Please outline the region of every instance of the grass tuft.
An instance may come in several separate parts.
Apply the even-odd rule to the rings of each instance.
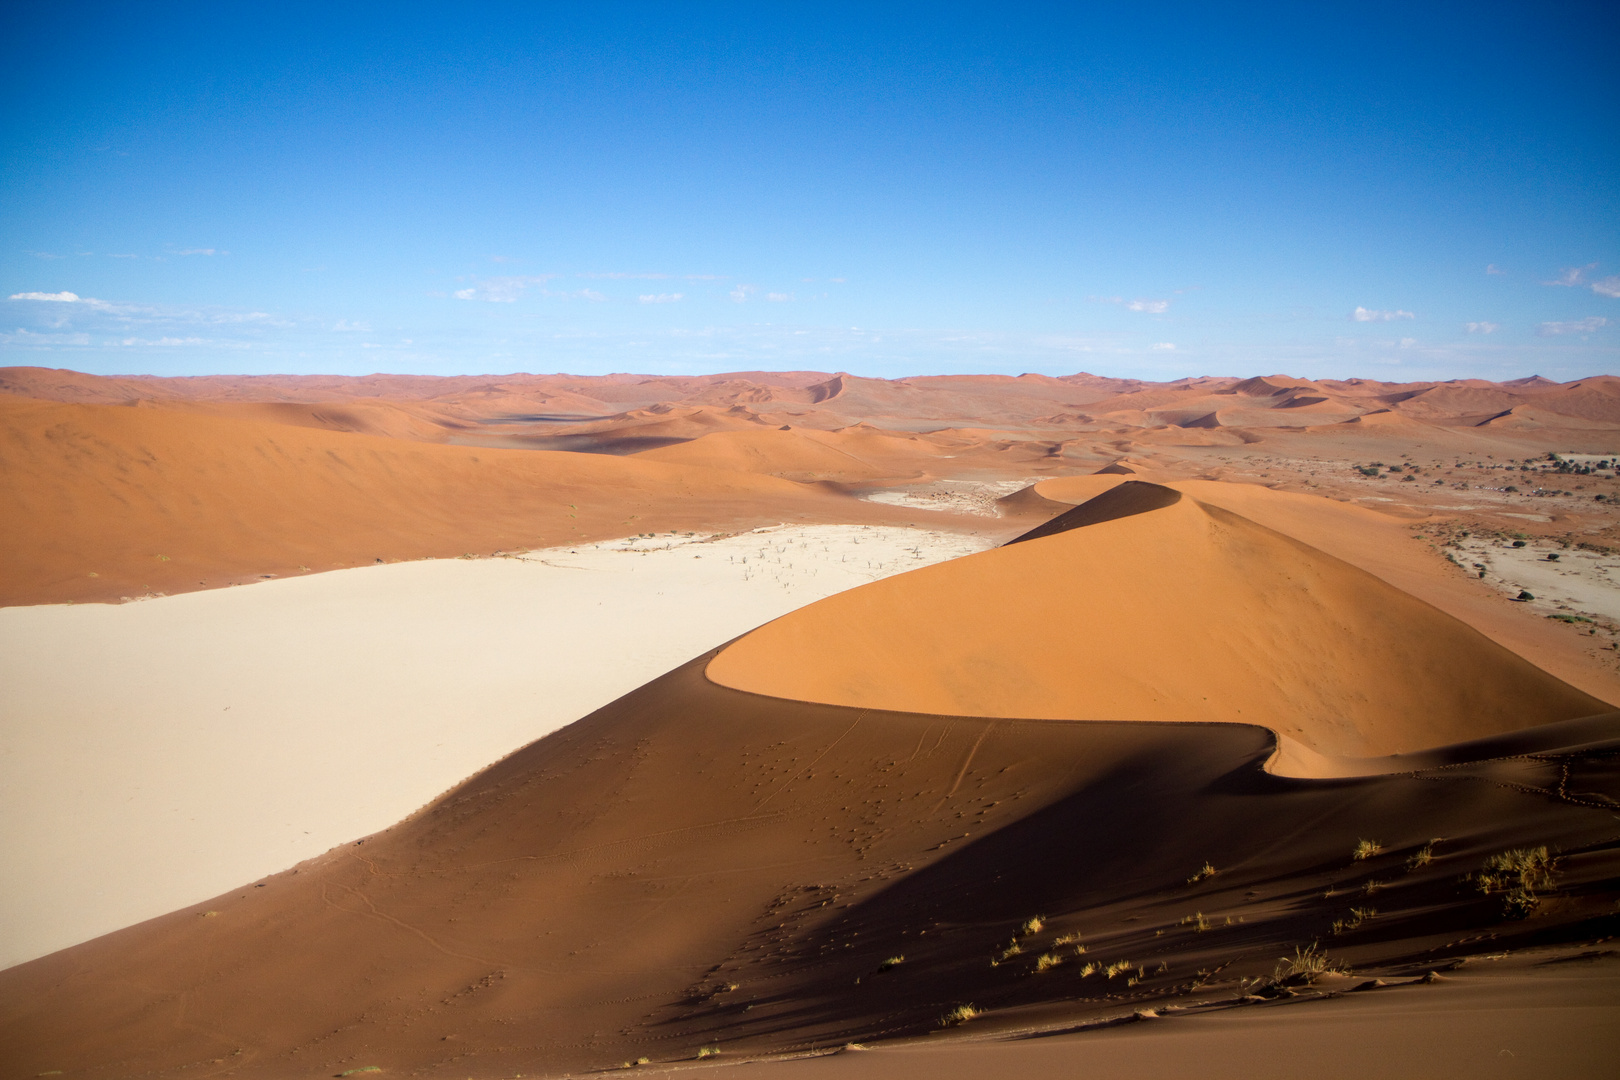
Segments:
[[[1026,920],[1020,927],[1018,931],[1018,936],[1027,936],[1038,933],[1044,928],[1044,922],[1041,916],[1035,916]]]
[[[1352,853],[1353,860],[1360,861],[1368,859],[1383,853],[1383,846],[1376,840],[1360,839]]]
[[[971,1004],[963,1004],[957,1006],[949,1012],[939,1018],[939,1024],[943,1027],[951,1027],[960,1025],[981,1015],[981,1011],[977,1009]]]
[[[1280,958],[1274,971],[1273,982],[1279,985],[1310,985],[1323,975],[1341,973],[1341,969],[1319,949],[1317,943],[1313,943],[1303,950],[1296,947],[1294,956]]]
[[[1063,962],[1061,957],[1055,953],[1046,953],[1037,958],[1035,969],[1035,973],[1041,973],[1059,965]]]
[[[1217,869],[1207,860],[1203,866],[1187,879],[1187,884],[1192,885],[1200,882],[1214,876],[1218,873]]]
[[[878,967],[878,972],[886,972],[901,964],[905,961],[904,955],[897,955],[885,959]]]
[[[1484,870],[1473,877],[1481,893],[1490,894],[1502,893],[1504,914],[1511,918],[1524,918],[1529,916],[1540,903],[1539,893],[1553,888],[1553,861],[1544,845],[1532,848],[1512,849],[1492,856],[1487,860]]]

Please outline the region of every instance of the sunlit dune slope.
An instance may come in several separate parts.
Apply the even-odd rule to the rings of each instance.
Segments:
[[[891,510],[773,477],[597,455],[445,446],[166,408],[69,404],[0,397],[0,604],[94,600],[219,586],[257,577],[384,561],[559,544],[658,530],[720,530],[786,521],[862,522],[893,519]]]
[[[1356,504],[1306,493],[1275,490],[1253,484],[1200,480],[1164,480],[1164,485],[1204,502],[1226,509],[1341,559],[1467,623],[1512,652],[1583,691],[1611,703],[1620,703],[1620,675],[1612,663],[1595,661],[1581,650],[1572,649],[1564,627],[1504,598],[1495,590],[1485,589],[1459,566],[1445,560],[1439,550],[1423,542],[1427,522],[1407,516],[1399,517]],[[1082,503],[1126,478],[1100,475],[1044,479],[1027,490],[1049,508],[1048,518],[1057,516],[1070,504]]]
[[[782,476],[798,480],[813,478],[846,481],[919,477],[942,452],[939,447],[917,436],[893,435],[870,430],[827,432],[810,429],[718,431],[689,442],[643,452],[638,457],[672,464],[693,465]]]
[[[1606,711],[1606,704],[1552,677],[1457,620],[1338,559],[1226,510],[1154,485],[1129,481],[1068,513],[1078,527],[851,590],[777,620],[725,648],[708,667],[708,677],[725,686],[771,696],[857,707],[958,715],[1096,720],[1233,721],[1265,725],[1322,753],[1363,756],[1392,753]]]

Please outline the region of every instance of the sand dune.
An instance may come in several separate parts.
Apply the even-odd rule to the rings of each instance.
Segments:
[[[744,529],[787,521],[896,522],[894,511],[770,476],[594,455],[441,446],[160,408],[60,404],[12,398],[0,402],[0,553],[0,604],[96,600],[195,590],[279,575],[390,561],[549,546],[647,532]]]
[[[20,1075],[286,1077],[377,1070],[448,1078],[693,1065],[704,1047],[726,1062],[877,1040],[885,1050],[768,1068],[866,1072],[1070,1070],[1222,1054],[1382,1043],[1414,1048],[1413,1071],[1498,1034],[1548,1070],[1604,1059],[1554,1053],[1558,1037],[1601,1038],[1620,1010],[1604,949],[1620,898],[1620,717],[1608,639],[1545,618],[1441,557],[1464,539],[1535,527],[1541,546],[1619,543],[1613,470],[1551,452],[1614,456],[1620,380],[1421,383],[1214,377],[1155,384],[1082,375],[881,380],[814,372],[647,376],[124,378],[6,369],[0,408],[0,604],[169,592],[341,565],[625,537],[628,548],[781,522],[905,522],[1024,541],[874,583],[804,607],[612,700],[643,671],[618,655],[647,633],[680,654],[784,609],[796,577],[780,563],[736,565],[760,607],[727,606],[689,558],[661,597],[602,595],[599,613],[527,591],[520,562],[415,563],[115,607],[10,610],[7,691],[83,708],[38,729],[60,768],[19,767],[16,822],[46,822],[71,783],[91,794],[79,863],[31,863],[63,916],[107,909],[111,870],[153,883],[146,911],[214,887],[278,843],[297,858],[294,811],[351,823],[387,820],[451,770],[422,744],[452,741],[460,770],[574,710],[599,709],[503,759],[395,825],[199,903],[0,972],[0,1047]],[[171,807],[230,851],[209,868],[108,847]],[[329,583],[432,580],[400,606],[311,602]],[[1545,846],[1549,861],[1518,891],[1480,879],[1489,859]],[[274,711],[221,731],[215,696],[258,684]],[[946,482],[971,484],[999,519],[919,509]],[[1316,948],[1357,975],[1288,981],[1277,958]],[[51,838],[32,825],[14,832],[24,859],[51,853]],[[595,687],[590,701],[542,674],[542,659]],[[74,649],[103,643],[72,697]],[[220,621],[163,618],[191,607],[238,613]],[[1435,992],[1426,1021],[1393,1002]],[[942,1016],[971,1003],[981,1015],[945,1032]],[[1557,1010],[1552,1021],[1525,1026],[1527,1002]],[[1119,1020],[1184,1007],[1160,1026]],[[1535,988],[1541,961],[1570,981]],[[600,553],[650,567],[665,554]],[[1402,985],[1348,994],[1371,975]],[[299,602],[247,616],[260,597]],[[1479,980],[1505,954],[1512,974]]]
[[[1066,719],[1220,721],[1262,724],[1323,753],[1361,756],[1399,752],[1605,711],[1607,704],[1556,680],[1462,623],[1337,559],[1233,513],[1165,488],[1134,481],[1115,487],[1032,534],[1040,537],[832,597],[763,627],[725,649],[709,667],[711,679],[747,692],[851,707],[961,715]]]
[[[1614,903],[1613,756],[1620,731],[1611,717],[1601,743],[1493,761],[1335,783],[1281,781],[1259,769],[1275,746],[1265,729],[1241,725],[1071,723],[904,714],[779,700],[720,687],[703,677],[703,657],[499,763],[395,828],[249,887],[0,973],[0,1037],[24,1073],[277,1076],[377,1067],[426,1075],[493,1076],[610,1067],[626,1059],[692,1060],[703,1046],[738,1056],[925,1033],[960,1003],[986,1010],[974,1030],[1060,1028],[1138,1008],[1217,1000],[1239,1005],[1243,986],[1315,939],[1358,970],[1411,977],[1465,955],[1591,937]],[[1558,899],[1527,922],[1505,919],[1500,899],[1457,884],[1493,852],[1531,843],[1584,854],[1560,865]],[[1376,916],[1332,937],[1329,922],[1349,919],[1372,881],[1380,883]],[[1382,852],[1358,861],[1350,853],[1369,837]],[[1219,873],[1188,885],[1207,860]],[[1007,558],[1053,539],[997,551]],[[1421,848],[1431,861],[1405,867]]]

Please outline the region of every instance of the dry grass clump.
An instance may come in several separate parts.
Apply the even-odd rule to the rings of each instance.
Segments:
[[[1052,943],[1054,947],[1060,947],[1072,944],[1077,944],[1081,942],[1082,938],[1082,934],[1078,932],[1074,932],[1058,936]],[[1084,952],[1083,948],[1077,951]]]
[[[1207,860],[1200,869],[1187,879],[1187,884],[1192,885],[1200,882],[1214,876],[1218,873],[1217,869]]]
[[[1383,847],[1378,841],[1366,839],[1360,839],[1352,853],[1353,860],[1359,861],[1368,859],[1383,853]]]
[[[1414,871],[1428,865],[1433,861],[1435,845],[1441,841],[1437,838],[1431,841],[1408,858],[1406,865],[1409,871]]]
[[[1335,936],[1358,929],[1364,922],[1376,917],[1378,913],[1375,908],[1358,908],[1352,908],[1348,918],[1335,920],[1332,925],[1332,932]]]
[[[886,972],[901,964],[905,961],[904,955],[897,955],[885,959],[878,967],[878,972]]]
[[[1504,914],[1513,918],[1526,918],[1540,902],[1538,893],[1553,888],[1553,861],[1544,845],[1532,848],[1512,849],[1492,856],[1487,860],[1484,870],[1473,877],[1478,890],[1487,895],[1501,893],[1503,897]]]
[[[1301,951],[1297,946],[1293,956],[1280,958],[1274,972],[1272,981],[1278,985],[1310,985],[1323,975],[1341,973],[1341,969],[1319,949],[1316,942]]]
[[[720,1054],[718,1047],[701,1047],[696,1055],[700,1059],[710,1058]]]
[[[1044,954],[1037,958],[1036,964],[1034,969],[1037,974],[1048,970],[1061,964],[1064,959],[1057,954],[1049,952]]]
[[[939,1018],[939,1024],[943,1027],[951,1027],[959,1025],[982,1015],[981,1010],[976,1009],[971,1003],[959,1005]]]
[[[1200,911],[1188,916],[1183,917],[1180,921],[1180,925],[1193,925],[1196,932],[1203,932],[1210,929],[1210,924],[1206,916]]]
[[[1105,977],[1111,979],[1132,969],[1132,963],[1127,960],[1121,960],[1107,965],[1103,970]]]
[[[1099,965],[1093,962],[1088,962],[1081,968],[1080,975],[1081,978],[1086,978],[1096,973],[1099,969]]]
[[[1020,927],[1017,932],[1017,936],[1029,936],[1040,932],[1044,927],[1044,922],[1041,916],[1033,916],[1025,921]]]

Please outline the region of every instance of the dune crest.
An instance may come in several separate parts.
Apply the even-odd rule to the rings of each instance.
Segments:
[[[1263,725],[1321,755],[1364,757],[1398,753],[1609,711],[1607,704],[1556,679],[1458,620],[1347,563],[1224,509],[1155,485],[1131,481],[1067,513],[1080,525],[1055,534],[1045,525],[1016,544],[849,591],[779,619],[728,646],[708,665],[708,678],[731,689],[818,703],[919,713],[1038,719],[1233,722]]]

